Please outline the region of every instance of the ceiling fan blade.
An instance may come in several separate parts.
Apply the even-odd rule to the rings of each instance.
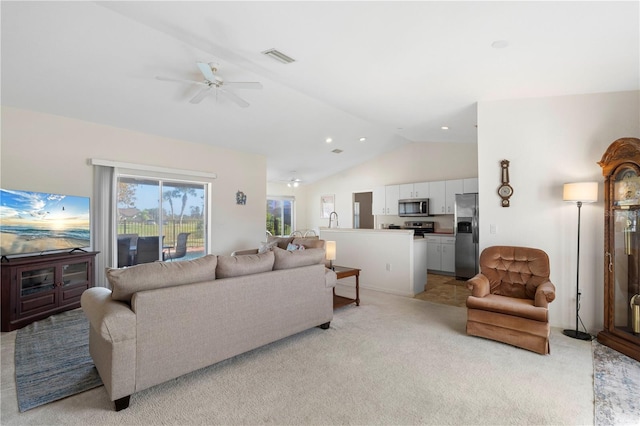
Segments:
[[[194,84],[206,85],[206,83],[193,80],[182,79],[172,78],[173,77],[155,76],[156,79],[161,81],[178,82]]]
[[[207,86],[207,87],[200,90],[189,102],[193,104],[196,104],[201,102],[206,96],[210,94],[211,87]]]
[[[263,87],[261,83],[257,82],[224,82],[225,87],[226,86],[232,86],[235,90],[236,88],[243,89],[262,89]]]
[[[220,88],[219,90],[223,95],[228,97],[231,100],[241,107],[245,108],[249,106],[248,102],[241,98],[231,91]]]
[[[211,82],[215,82],[216,78],[209,64],[200,62],[196,62],[197,65],[203,75],[205,79]]]

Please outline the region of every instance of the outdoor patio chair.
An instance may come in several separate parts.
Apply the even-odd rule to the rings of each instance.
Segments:
[[[187,240],[190,233],[178,233],[175,251],[173,254],[169,251],[168,256],[170,260],[173,260],[181,258],[185,256],[187,252]]]
[[[156,236],[151,236],[149,237],[139,237],[137,243],[136,264],[148,263],[153,262],[159,260],[159,238]]]

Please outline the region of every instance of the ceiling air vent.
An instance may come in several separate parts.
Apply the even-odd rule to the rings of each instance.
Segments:
[[[287,55],[275,49],[270,49],[268,50],[262,52],[262,53],[267,56],[273,58],[273,59],[285,64],[289,64],[290,63],[295,62],[295,60]]]
[[[332,152],[338,154],[342,153],[344,151],[340,149],[335,149],[330,152]]]

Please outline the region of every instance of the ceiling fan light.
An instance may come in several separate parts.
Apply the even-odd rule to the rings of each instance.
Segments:
[[[282,63],[287,64],[294,62],[296,60],[283,53],[273,48],[262,52],[262,54],[263,54],[277,61]]]

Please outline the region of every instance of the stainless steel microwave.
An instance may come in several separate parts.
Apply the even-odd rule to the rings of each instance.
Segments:
[[[398,212],[399,216],[404,217],[429,216],[429,199],[405,199],[399,200],[398,208]]]

